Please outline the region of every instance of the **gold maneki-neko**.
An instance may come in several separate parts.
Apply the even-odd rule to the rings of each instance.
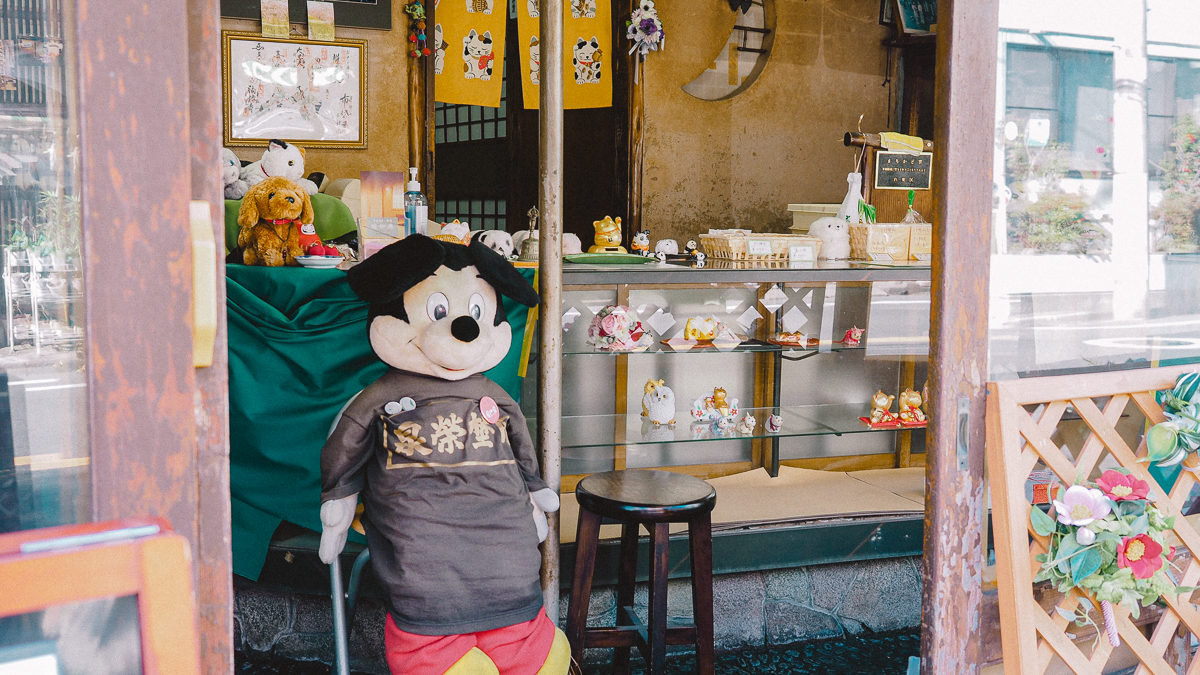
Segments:
[[[595,245],[589,248],[588,253],[625,253],[629,252],[621,245],[622,238],[621,223],[621,217],[614,218],[606,216],[603,220],[594,221],[595,235]]]

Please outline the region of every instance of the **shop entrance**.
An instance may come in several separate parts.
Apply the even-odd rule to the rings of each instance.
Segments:
[[[538,111],[522,109],[522,82],[515,65],[520,57],[515,14],[510,14],[506,47],[506,64],[499,108],[435,103],[436,219],[439,223],[456,219],[470,223],[473,229],[498,229],[515,232],[529,227],[528,213],[538,200]],[[593,238],[593,222],[610,215],[629,221],[623,192],[624,172],[619,169],[626,156],[624,147],[629,117],[619,109],[625,99],[619,94],[627,89],[627,67],[614,68],[614,105],[606,108],[567,110],[564,114],[564,186],[563,215],[564,231],[578,235],[586,250]]]

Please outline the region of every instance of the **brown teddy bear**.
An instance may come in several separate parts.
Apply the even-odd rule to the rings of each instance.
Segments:
[[[301,229],[312,230],[314,214],[310,199],[306,191],[289,179],[281,177],[270,177],[252,186],[245,195],[239,212],[238,221],[240,228],[238,242],[244,264],[267,266],[296,266],[295,257],[304,255],[301,245]]]

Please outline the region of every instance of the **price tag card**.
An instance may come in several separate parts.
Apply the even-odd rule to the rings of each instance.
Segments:
[[[932,257],[930,253],[917,253],[913,255],[918,261],[922,261],[927,262],[931,261],[931,257]]]
[[[870,253],[869,256],[870,261],[875,262],[894,262],[893,258],[890,254],[886,253]]]
[[[772,255],[772,248],[770,240],[750,240],[747,243],[749,255]]]
[[[807,245],[793,245],[789,247],[789,259],[793,262],[811,262],[815,260],[815,247],[811,244]]]

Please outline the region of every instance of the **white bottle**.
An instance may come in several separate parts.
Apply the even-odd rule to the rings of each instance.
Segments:
[[[857,172],[848,174],[847,178],[848,186],[848,191],[836,216],[839,221],[848,222],[852,224],[856,224],[860,222],[859,215],[859,202],[862,196],[862,174]]]
[[[428,202],[421,190],[421,186],[416,177],[418,170],[415,166],[409,168],[411,180],[407,183],[407,190],[404,196],[404,236],[415,234],[427,234],[428,212]]]

